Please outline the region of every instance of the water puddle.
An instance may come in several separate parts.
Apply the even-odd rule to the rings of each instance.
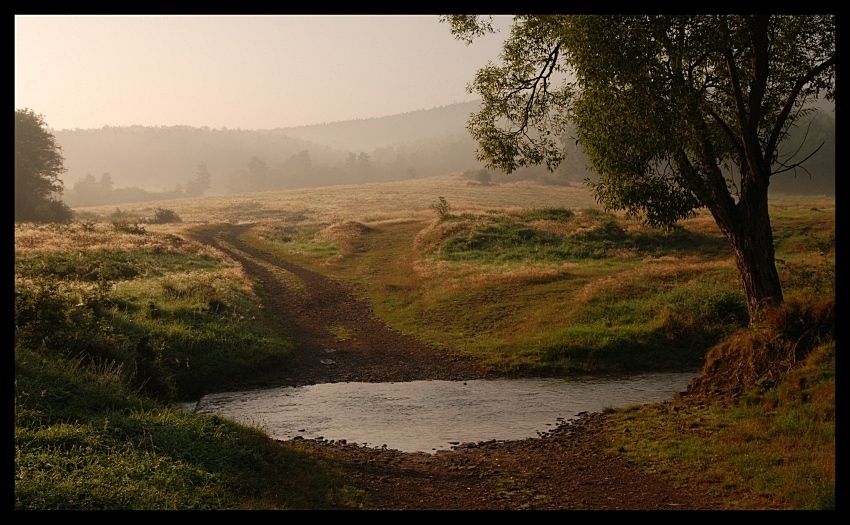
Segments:
[[[203,397],[197,405],[196,412],[213,413],[248,424],[258,424],[273,438],[285,440],[299,436],[308,439],[344,440],[373,447],[383,447],[407,452],[444,450],[461,443],[495,440],[512,440],[533,437],[556,427],[560,421],[574,419],[581,412],[599,412],[605,408],[671,400],[677,392],[683,391],[698,372],[649,374],[615,377],[567,379],[531,379],[451,381],[421,381],[394,383],[335,383],[261,390],[212,394]]]

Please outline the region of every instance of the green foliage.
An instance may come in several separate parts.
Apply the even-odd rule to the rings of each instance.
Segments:
[[[536,15],[517,17],[503,51],[503,65],[488,65],[478,72],[471,88],[483,98],[483,108],[469,120],[469,129],[480,145],[480,159],[509,173],[521,166],[544,163],[552,169],[564,159],[560,141],[570,120],[576,123],[577,137],[602,180],[594,186],[601,201],[611,208],[624,208],[643,215],[654,224],[669,224],[689,215],[697,207],[710,204],[709,185],[741,184],[719,170],[729,163],[738,165],[743,178],[763,176],[745,168],[746,135],[759,136],[759,156],[768,166],[793,164],[792,156],[774,156],[788,132],[820,93],[834,96],[835,20],[833,16],[602,16]],[[457,38],[468,41],[492,30],[488,22],[468,14],[443,18]],[[738,118],[746,103],[757,103],[753,121],[742,121]]]
[[[60,199],[63,188],[62,180],[58,177],[66,171],[61,148],[48,128],[42,116],[29,109],[15,111],[15,203],[15,221],[50,222],[70,222],[73,216],[72,212]]]

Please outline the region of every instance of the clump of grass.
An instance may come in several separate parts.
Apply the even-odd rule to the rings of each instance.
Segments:
[[[575,213],[570,209],[562,207],[553,207],[551,208],[535,208],[528,210],[524,210],[515,214],[520,219],[527,222],[536,221],[550,221],[567,222],[571,220],[575,217]]]
[[[112,223],[113,228],[116,232],[133,234],[134,235],[145,235],[147,232],[143,226],[140,226],[138,222],[131,223],[130,221],[121,219],[123,220],[117,220]]]
[[[355,335],[355,331],[349,328],[342,326],[335,325],[333,326],[329,326],[327,329],[334,337],[336,341],[341,342],[349,340]]]
[[[431,204],[430,208],[436,211],[440,220],[444,220],[451,217],[451,207],[447,201],[443,196],[440,196],[436,202]]]
[[[699,394],[708,393],[715,395],[736,396],[753,387],[769,388],[776,384],[785,372],[791,369],[819,344],[834,340],[835,322],[835,298],[828,298],[814,303],[805,303],[791,299],[776,307],[767,309],[747,328],[739,330],[707,353],[702,377],[690,387],[689,391]]]

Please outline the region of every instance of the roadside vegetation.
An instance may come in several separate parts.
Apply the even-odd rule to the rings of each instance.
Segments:
[[[209,509],[232,508],[328,508],[353,504],[358,497],[330,465],[273,443],[259,428],[249,428],[212,416],[194,414],[170,407],[175,401],[196,399],[206,391],[228,389],[262,377],[283,363],[292,346],[264,325],[259,301],[239,268],[222,255],[176,234],[136,231],[105,224],[37,225],[21,223],[15,229],[15,506],[19,509]]]
[[[747,329],[747,309],[730,251],[711,218],[702,214],[669,230],[653,229],[596,208],[587,190],[519,184],[471,187],[459,176],[415,181],[170,201],[167,209],[181,221],[148,221],[160,209],[149,204],[76,210],[79,222],[64,226],[17,224],[15,235],[15,310],[16,508],[323,508],[356,506],[361,497],[333,466],[270,441],[259,429],[168,408],[172,402],[254,381],[285,363],[291,344],[265,324],[258,298],[238,266],[219,253],[191,241],[191,229],[222,221],[255,223],[243,238],[252,245],[349,283],[390,326],[444,349],[478,358],[484,366],[504,375],[559,375],[669,369],[698,369],[709,351],[731,341],[761,341],[780,336],[788,323],[764,323]],[[693,400],[612,411],[611,452],[625,454],[642,467],[682,481],[705,483],[740,508],[829,508],[834,506],[834,338],[823,330],[771,381],[715,402]],[[834,298],[835,251],[834,200],[776,196],[771,213],[780,273],[791,312],[827,311]]]

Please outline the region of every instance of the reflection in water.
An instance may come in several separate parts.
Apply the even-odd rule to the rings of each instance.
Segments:
[[[687,372],[599,378],[444,381],[420,381],[397,383],[334,383],[207,395],[199,401],[196,411],[204,413],[213,413],[249,424],[258,424],[275,439],[290,439],[296,436],[340,440],[376,447],[382,446],[408,452],[448,449],[454,444],[479,441],[523,439],[553,429],[559,421],[573,419],[582,411],[597,412],[606,407],[617,407],[668,400],[684,389],[697,372]]]

